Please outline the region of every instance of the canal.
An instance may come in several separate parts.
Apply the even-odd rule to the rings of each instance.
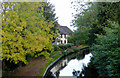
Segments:
[[[62,78],[67,77],[70,78],[68,77],[73,78],[85,78],[85,69],[89,69],[88,66],[88,65],[90,62],[90,60],[93,56],[88,50],[87,51],[83,51],[70,54],[64,57],[63,57],[57,61],[52,64],[47,71],[44,76],[44,78]],[[91,69],[86,71],[89,71],[87,72],[91,71]],[[91,73],[93,73],[92,71]]]

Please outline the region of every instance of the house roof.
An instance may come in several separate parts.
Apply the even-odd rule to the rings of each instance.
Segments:
[[[72,32],[67,26],[60,26],[56,28],[59,29],[61,35],[62,34],[67,34],[67,35]]]

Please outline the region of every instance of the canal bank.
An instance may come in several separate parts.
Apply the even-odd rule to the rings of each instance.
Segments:
[[[74,52],[69,53],[69,52],[64,55],[64,54],[63,52],[62,55],[58,52],[60,51],[58,51],[54,53],[50,56],[54,59],[49,61],[47,60],[44,59],[46,58],[41,58],[41,57],[31,60],[29,64],[24,66],[21,66],[15,70],[10,73],[12,74],[8,76],[13,77],[14,76],[15,77],[19,76],[20,77],[27,76],[31,76],[36,77],[37,76],[42,77],[46,69],[51,63],[55,61],[62,56],[62,57],[65,56],[64,57],[73,53],[76,53]],[[78,48],[81,50],[85,48],[85,47],[81,48]]]
[[[60,63],[57,67],[61,67],[59,65],[61,65],[61,66],[63,69],[66,65],[68,60],[65,60],[66,59],[65,58],[71,55],[72,55],[72,57],[68,57],[70,58],[69,60],[69,62],[71,58],[76,58],[74,57],[77,55],[73,56],[74,55],[72,54],[82,55],[82,58],[84,58],[85,54],[88,54],[89,52],[89,47],[84,47],[86,48],[82,48],[77,52],[78,51],[68,53],[68,54],[62,56],[48,66],[43,76],[43,78],[47,78],[47,75],[50,74],[49,71],[51,71],[49,70],[54,71],[53,73],[55,73],[56,69],[57,70],[59,69],[52,68],[61,61],[61,59],[63,63],[64,62],[65,63],[61,64]],[[92,56],[91,53],[90,55]],[[63,61],[62,59],[64,59],[64,60]],[[79,57],[78,59],[80,59]],[[90,58],[91,58],[91,57],[90,56]],[[74,63],[74,62],[73,61],[73,63]],[[81,68],[81,70],[82,70],[82,69]],[[51,75],[49,75],[49,76],[50,76]]]

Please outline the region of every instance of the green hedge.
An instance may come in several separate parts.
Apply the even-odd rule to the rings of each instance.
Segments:
[[[71,43],[67,43],[69,44],[63,44],[57,45],[61,48],[60,49],[66,50],[64,49],[70,48],[75,45]]]
[[[54,47],[54,51],[56,51],[60,50],[60,47],[57,45],[52,46]]]
[[[73,51],[75,52],[79,52],[80,50],[80,48],[74,47],[72,47]]]

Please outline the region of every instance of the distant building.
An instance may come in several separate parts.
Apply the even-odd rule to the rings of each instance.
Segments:
[[[67,44],[68,42],[67,37],[71,36],[69,34],[73,32],[66,26],[60,26],[55,29],[57,29],[61,32],[60,33],[58,37],[57,37],[55,41],[55,45],[63,44]]]

